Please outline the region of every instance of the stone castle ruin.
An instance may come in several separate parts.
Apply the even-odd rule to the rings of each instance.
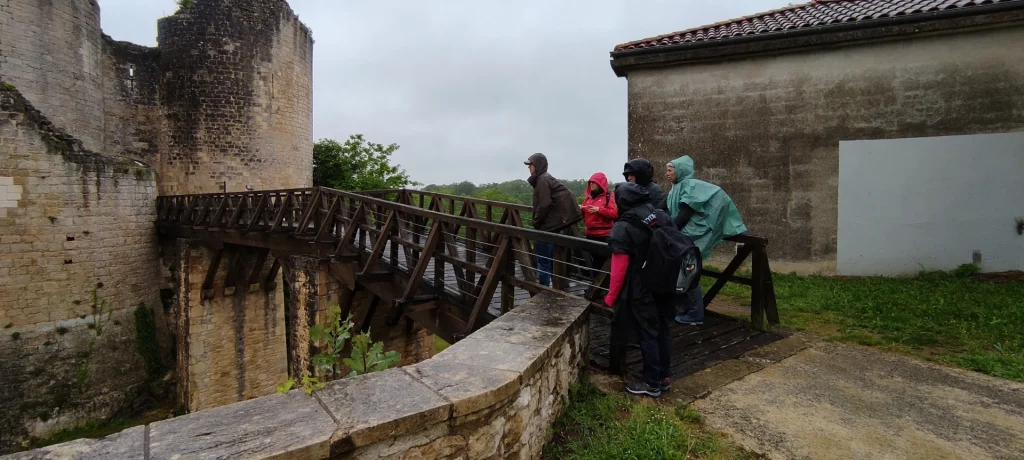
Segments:
[[[168,370],[176,371],[178,399],[186,410],[197,410],[269,394],[288,377],[290,354],[286,326],[302,308],[286,318],[283,289],[286,279],[300,284],[305,279],[292,263],[265,253],[257,265],[271,282],[206,293],[203,278],[226,279],[230,259],[260,256],[226,248],[208,248],[186,242],[160,244],[154,225],[159,195],[308,187],[312,185],[312,35],[283,0],[200,0],[159,21],[157,48],[112,40],[101,31],[98,0],[0,0],[0,328],[0,452],[29,436],[40,437],[92,420],[102,420],[131,409]],[[430,336],[404,331],[425,345]]]

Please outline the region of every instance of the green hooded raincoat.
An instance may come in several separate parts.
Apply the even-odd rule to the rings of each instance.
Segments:
[[[695,211],[693,216],[682,231],[693,239],[705,260],[711,255],[712,249],[722,242],[724,238],[738,235],[747,231],[737,208],[731,199],[719,186],[696,179],[693,160],[686,155],[669,162],[675,169],[675,180],[667,198],[669,211],[674,219],[679,213],[679,203],[685,203]]]

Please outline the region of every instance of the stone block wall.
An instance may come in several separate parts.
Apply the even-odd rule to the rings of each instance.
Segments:
[[[196,5],[159,21],[159,45],[165,76],[160,86],[161,100],[166,115],[163,129],[167,142],[161,168],[161,194],[209,193],[222,191],[243,191],[246,185],[259,189],[308,187],[312,185],[311,79],[312,39],[309,30],[301,23],[283,0],[198,0]]]
[[[159,167],[160,155],[164,141],[162,133],[162,111],[159,98],[159,86],[162,76],[160,50],[111,39],[105,35],[103,39],[104,61],[103,97],[104,147],[106,153],[128,156],[138,159],[154,167]]]
[[[311,397],[298,390],[229,405],[135,428],[98,440],[78,440],[16,455],[11,459],[60,458],[73,452],[88,458],[125,458],[147,454],[149,458],[248,458],[473,459],[540,458],[543,446],[552,437],[551,425],[564,407],[570,383],[578,381],[587,360],[589,320],[587,301],[547,290],[434,357],[416,365],[331,382]]]
[[[300,377],[311,370],[309,359],[316,352],[309,342],[309,328],[325,321],[328,306],[345,302],[342,283],[328,273],[330,261],[306,257],[291,257],[286,264],[285,274],[289,284],[291,297],[288,321],[288,333],[289,377]],[[360,290],[352,295],[348,310],[352,316],[352,321],[358,325],[370,314],[369,330],[372,340],[383,342],[385,351],[398,351],[401,356],[401,365],[409,365],[431,358],[434,350],[434,335],[428,330],[410,320],[403,320],[396,326],[387,326],[389,307],[383,301],[371,311],[372,293],[366,290]]]
[[[628,156],[649,158],[662,175],[665,162],[687,153],[696,160],[697,178],[719,184],[735,200],[751,233],[769,238],[772,266],[787,270],[780,261],[798,262],[791,269],[805,272],[834,270],[837,243],[839,140],[885,139],[1024,131],[1024,63],[1018,43],[1024,42],[1024,26],[1018,24],[982,30],[959,31],[836,47],[811,48],[798,52],[630,71],[628,77]]]
[[[42,436],[92,418],[108,417],[119,410],[145,376],[145,365],[135,350],[134,322],[131,313],[140,304],[158,307],[155,219],[156,184],[153,171],[128,159],[101,155],[88,150],[76,139],[56,128],[9,83],[0,82],[0,231],[0,403],[0,450],[25,435]],[[97,303],[103,303],[101,315]]]
[[[18,87],[25,97],[59,126],[80,140],[85,148],[95,151],[103,151],[103,43],[100,25],[100,9],[96,0],[54,0],[44,1],[0,0],[0,77]]]
[[[204,296],[203,284],[215,256],[214,251],[190,240],[178,240],[180,281],[177,311],[178,362],[180,399],[188,411],[196,411],[272,394],[288,377],[283,293],[279,276],[271,290],[265,290],[258,284],[250,286],[246,279],[233,288],[224,288],[224,281],[228,275],[229,259],[234,256],[229,248],[221,257],[211,291]]]

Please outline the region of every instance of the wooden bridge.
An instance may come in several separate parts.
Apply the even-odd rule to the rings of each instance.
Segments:
[[[368,312],[356,325],[364,330],[375,310],[384,308],[391,326],[405,318],[418,324],[452,344],[534,294],[549,288],[538,284],[533,241],[551,242],[556,248],[551,288],[587,298],[592,304],[592,362],[599,367],[638,372],[639,350],[610,346],[613,313],[601,300],[607,285],[607,263],[602,270],[588,271],[591,254],[610,255],[607,245],[581,238],[578,224],[559,235],[528,228],[531,208],[527,206],[404,189],[354,193],[316,187],[299,189],[170,196],[158,198],[158,231],[162,238],[192,238],[216,251],[203,285],[203,295],[210,295],[223,254],[229,255],[223,289],[259,285],[271,289],[286,256],[301,255],[329,261],[329,275],[342,285],[343,318],[356,291],[367,290],[374,295]],[[674,376],[686,375],[780,337],[764,331],[766,324],[779,324],[764,239],[743,235],[730,239],[740,244],[735,258],[722,273],[705,272],[718,280],[704,296],[709,305],[727,281],[751,285],[750,322],[708,312],[704,328],[675,326]],[[753,264],[751,277],[735,276],[738,268],[749,256]]]

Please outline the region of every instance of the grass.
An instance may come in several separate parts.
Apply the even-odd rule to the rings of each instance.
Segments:
[[[165,401],[155,407],[132,418],[118,418],[107,421],[95,422],[90,422],[78,427],[58,432],[45,439],[34,439],[9,454],[22,450],[30,450],[84,438],[99,439],[135,426],[144,425],[166,419],[175,413],[173,401]]]
[[[1024,322],[1024,281],[1011,279],[1001,282],[986,281],[988,277],[976,274],[976,268],[968,265],[950,272],[922,272],[918,276],[897,278],[875,277],[854,278],[847,277],[801,276],[793,274],[773,274],[781,322],[786,327],[818,333],[830,340],[856,343],[898,351],[1007,379],[1024,381],[1024,336],[1018,329]],[[729,283],[721,292],[725,299],[749,306],[750,287]],[[714,280],[706,277],[701,283],[707,290]]]
[[[436,354],[441,352],[451,346],[448,343],[438,336],[434,335],[434,353]]]
[[[588,381],[571,386],[568,405],[553,427],[555,437],[544,449],[544,459],[684,459],[689,458],[712,459],[735,459],[758,458],[703,427],[703,416],[690,407],[682,405],[674,410],[623,396],[604,394]]]

